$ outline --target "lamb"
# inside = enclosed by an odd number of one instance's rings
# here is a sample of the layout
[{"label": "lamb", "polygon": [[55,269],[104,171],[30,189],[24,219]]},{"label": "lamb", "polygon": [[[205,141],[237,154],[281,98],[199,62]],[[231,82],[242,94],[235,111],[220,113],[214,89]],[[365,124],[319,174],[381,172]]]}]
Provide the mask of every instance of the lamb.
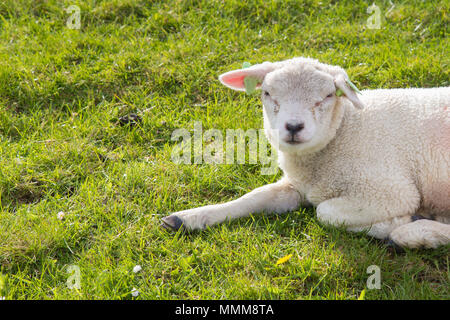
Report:
[{"label": "lamb", "polygon": [[263,107],[264,129],[270,143],[277,146],[279,165],[285,174],[278,182],[260,187],[236,200],[221,204],[207,206],[176,212],[162,219],[164,227],[176,230],[182,228],[189,230],[200,229],[231,219],[247,216],[252,213],[282,213],[295,210],[300,206],[315,206],[318,220],[325,224],[344,227],[350,231],[366,231],[368,235],[381,239],[387,239],[400,247],[419,248],[433,248],[450,243],[450,87],[428,88],[363,90],[359,95],[353,88],[347,74],[341,67],[328,65],[311,58],[295,58],[278,62],[265,62],[248,68],[231,71],[221,75],[218,79],[226,86],[234,90],[245,91],[245,79],[254,79],[261,92]]}]

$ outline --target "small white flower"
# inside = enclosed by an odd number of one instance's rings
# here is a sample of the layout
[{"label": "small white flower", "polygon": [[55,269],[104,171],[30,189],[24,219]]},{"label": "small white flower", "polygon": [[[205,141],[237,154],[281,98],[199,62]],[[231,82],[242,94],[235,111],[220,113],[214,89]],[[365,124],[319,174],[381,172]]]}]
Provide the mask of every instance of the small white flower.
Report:
[{"label": "small white flower", "polygon": [[137,297],[140,293],[136,288],[133,288],[131,292],[131,294],[133,297]]},{"label": "small white flower", "polygon": [[62,211],[61,211],[57,213],[57,217],[59,220],[63,220],[64,216],[65,218],[65,213]]},{"label": "small white flower", "polygon": [[0,300],[5,300],[7,299],[3,296],[2,298],[0,295]]},{"label": "small white flower", "polygon": [[307,235],[309,234],[302,233],[301,234],[305,236],[307,240],[311,240],[311,236]]},{"label": "small white flower", "polygon": [[140,272],[142,269],[143,268],[139,265],[137,265],[133,268],[133,272],[136,273]]}]

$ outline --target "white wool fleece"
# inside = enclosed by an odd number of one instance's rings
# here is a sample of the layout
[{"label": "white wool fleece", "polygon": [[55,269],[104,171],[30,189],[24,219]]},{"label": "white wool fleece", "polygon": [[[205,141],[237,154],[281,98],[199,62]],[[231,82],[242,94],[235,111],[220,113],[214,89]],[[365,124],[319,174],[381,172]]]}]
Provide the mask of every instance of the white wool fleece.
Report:
[{"label": "white wool fleece", "polygon": [[[343,226],[352,231],[367,230],[368,234],[380,238],[390,237],[398,244],[408,247],[436,247],[450,242],[450,137],[450,87],[423,89],[397,89],[363,90],[359,95],[352,89],[345,71],[341,67],[327,65],[310,58],[295,58],[273,63],[269,62],[225,73],[218,78],[225,85],[235,90],[245,90],[244,78],[251,77],[258,80],[263,105],[264,125],[269,141],[278,146],[279,164],[285,175],[279,182],[259,188],[240,198],[225,204],[213,205],[177,212],[163,219],[164,225],[174,228],[200,229],[223,221],[257,212],[286,212],[304,204],[317,206],[317,217],[321,222],[337,226]],[[418,220],[414,222],[411,217],[419,214],[423,217],[432,218],[437,221]],[[277,140],[270,135],[273,129],[278,131]]]}]

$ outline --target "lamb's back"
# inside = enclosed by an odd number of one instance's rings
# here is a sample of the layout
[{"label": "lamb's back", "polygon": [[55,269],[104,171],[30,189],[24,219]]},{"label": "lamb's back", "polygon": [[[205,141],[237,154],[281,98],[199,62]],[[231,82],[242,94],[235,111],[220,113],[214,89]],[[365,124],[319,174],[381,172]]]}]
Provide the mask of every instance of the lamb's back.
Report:
[{"label": "lamb's back", "polygon": [[439,214],[443,213],[450,215],[450,87],[419,89],[415,88],[407,89],[388,89],[363,91],[362,99],[366,105],[366,109],[361,114],[361,123],[366,135],[373,137],[373,130],[379,131],[378,145],[389,144],[383,147],[385,152],[391,152],[396,161],[400,161],[401,166],[408,169],[421,195],[422,206],[426,209]]}]

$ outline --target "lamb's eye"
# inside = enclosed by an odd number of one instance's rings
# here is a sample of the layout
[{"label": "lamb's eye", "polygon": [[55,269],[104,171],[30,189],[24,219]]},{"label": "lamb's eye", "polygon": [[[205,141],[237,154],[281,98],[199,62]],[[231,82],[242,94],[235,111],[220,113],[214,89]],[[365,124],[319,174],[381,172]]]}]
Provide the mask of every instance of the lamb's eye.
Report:
[{"label": "lamb's eye", "polygon": [[268,91],[264,91],[264,96],[269,97],[270,97],[270,95]]},{"label": "lamb's eye", "polygon": [[328,94],[326,98],[328,98],[332,97],[333,94],[331,93],[329,94]]}]

